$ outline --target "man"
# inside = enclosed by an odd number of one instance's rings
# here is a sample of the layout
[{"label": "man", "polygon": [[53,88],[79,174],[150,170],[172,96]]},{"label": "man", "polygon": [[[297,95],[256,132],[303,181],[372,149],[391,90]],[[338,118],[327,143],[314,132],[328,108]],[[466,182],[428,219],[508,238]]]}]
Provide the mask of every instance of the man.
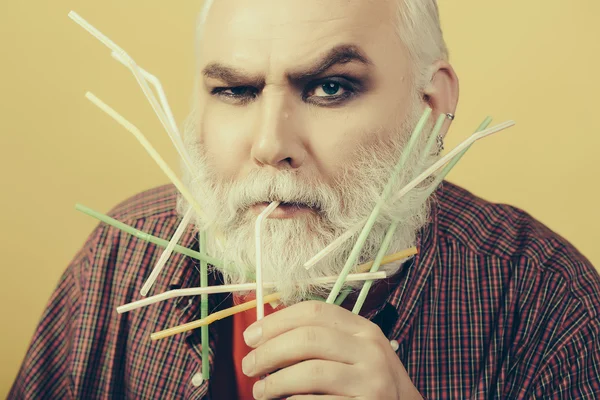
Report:
[{"label": "man", "polygon": [[[302,267],[307,259],[370,213],[424,108],[431,107],[434,117],[454,114],[458,98],[458,80],[448,60],[434,0],[252,0],[220,0],[206,5],[198,29],[198,63],[194,107],[184,136],[193,165],[184,178],[205,213],[194,224],[209,233],[208,253],[226,263],[212,275],[211,285],[253,281],[254,245],[252,236],[254,219],[272,201],[283,201],[265,226],[264,279],[276,282],[284,304],[257,324],[244,314],[210,325],[210,381],[201,380],[200,333],[194,332],[151,343],[149,333],[199,318],[198,299],[165,302],[131,313],[116,316],[115,307],[134,300],[162,250],[106,226],[99,227],[68,268],[43,317],[9,398],[292,398],[296,399],[531,398],[595,398],[600,394],[598,324],[600,278],[594,269],[570,244],[521,211],[508,206],[491,204],[445,182],[430,201],[431,181],[384,207],[360,256],[363,261],[373,259],[392,220],[400,220],[389,253],[417,244],[420,253],[414,260],[385,266],[391,278],[372,290],[361,316],[309,297],[326,295],[330,287],[304,284],[307,278],[339,274],[354,240],[348,242],[308,271]],[[171,237],[187,207],[169,186],[137,195],[112,211],[113,217],[159,237]],[[173,288],[198,286],[199,276],[194,260],[174,255],[152,290],[157,293]],[[440,148],[427,152],[425,140],[419,141],[394,187],[395,191],[438,158]],[[244,300],[241,296],[210,296],[211,312]],[[191,227],[180,244],[198,249],[195,232]],[[352,307],[356,298],[351,295],[343,306]]]}]

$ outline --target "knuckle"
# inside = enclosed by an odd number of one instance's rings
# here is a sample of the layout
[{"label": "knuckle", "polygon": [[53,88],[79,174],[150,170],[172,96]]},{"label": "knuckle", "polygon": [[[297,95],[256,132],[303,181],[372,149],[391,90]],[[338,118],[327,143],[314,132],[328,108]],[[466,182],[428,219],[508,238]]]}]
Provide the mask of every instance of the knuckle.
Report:
[{"label": "knuckle", "polygon": [[322,314],[324,309],[325,304],[323,302],[317,301],[312,301],[308,302],[308,316],[311,317],[316,317]]},{"label": "knuckle", "polygon": [[303,340],[303,344],[307,347],[312,347],[316,344],[318,343],[318,335],[317,330],[315,327],[309,326],[303,328],[303,334],[302,332]]},{"label": "knuckle", "polygon": [[383,334],[383,333],[380,327],[376,324],[370,321],[366,329],[366,333],[367,337],[374,339],[380,339]]},{"label": "knuckle", "polygon": [[316,361],[311,361],[309,367],[309,376],[313,377],[314,378],[319,378],[323,377],[326,371],[325,370],[322,363],[318,361],[314,360]]}]

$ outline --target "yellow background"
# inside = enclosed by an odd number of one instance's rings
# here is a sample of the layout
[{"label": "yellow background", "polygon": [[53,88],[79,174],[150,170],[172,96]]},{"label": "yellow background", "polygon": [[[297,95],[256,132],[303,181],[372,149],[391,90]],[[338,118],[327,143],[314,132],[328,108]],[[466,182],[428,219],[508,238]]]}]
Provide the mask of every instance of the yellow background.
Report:
[{"label": "yellow background", "polygon": [[[178,121],[184,118],[189,102],[193,62],[193,37],[195,17],[200,7],[199,1],[115,0],[91,1],[57,0],[49,1],[3,1],[0,8],[0,120],[2,188],[0,199],[2,258],[0,302],[2,333],[0,344],[0,396],[4,398],[14,378],[39,317],[64,268],[97,222],[73,210],[77,201],[103,212],[130,195],[168,181],[136,141],[83,97],[89,89],[139,126],[173,166],[177,167],[175,153],[130,73],[111,58],[107,49],[66,17],[72,8],[119,44],[142,66],[161,78]],[[498,121],[515,118],[519,126],[477,145],[451,175],[451,179],[485,198],[521,207],[573,242],[595,265],[600,265],[597,229],[600,225],[598,167],[600,144],[598,113],[600,49],[600,3],[596,0],[514,0],[494,1],[468,0],[440,0],[442,21],[453,62],[461,80],[461,101],[447,147],[452,147],[469,134],[488,113]]]}]

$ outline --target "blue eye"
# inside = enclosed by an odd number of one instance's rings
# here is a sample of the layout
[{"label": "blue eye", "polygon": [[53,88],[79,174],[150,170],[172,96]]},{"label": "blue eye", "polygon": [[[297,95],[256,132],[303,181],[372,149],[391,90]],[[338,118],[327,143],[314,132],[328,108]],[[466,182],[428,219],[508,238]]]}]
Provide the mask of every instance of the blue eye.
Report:
[{"label": "blue eye", "polygon": [[357,82],[342,76],[337,77],[331,77],[315,82],[309,86],[303,96],[303,98],[306,102],[321,106],[340,106],[355,96],[360,90],[360,84]]},{"label": "blue eye", "polygon": [[322,90],[328,95],[335,95],[340,91],[341,87],[340,83],[334,82],[328,82],[321,85]]}]

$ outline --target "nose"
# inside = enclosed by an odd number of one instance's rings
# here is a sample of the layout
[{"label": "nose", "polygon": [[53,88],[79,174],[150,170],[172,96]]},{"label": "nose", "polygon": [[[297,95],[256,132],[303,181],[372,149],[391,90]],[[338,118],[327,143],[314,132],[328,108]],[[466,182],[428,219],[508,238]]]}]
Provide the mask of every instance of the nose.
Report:
[{"label": "nose", "polygon": [[260,166],[270,166],[279,169],[297,169],[303,164],[306,157],[306,150],[302,143],[299,126],[292,109],[286,103],[285,95],[280,93],[269,93],[266,89],[262,94],[260,116],[252,146],[251,155],[255,163]]}]

